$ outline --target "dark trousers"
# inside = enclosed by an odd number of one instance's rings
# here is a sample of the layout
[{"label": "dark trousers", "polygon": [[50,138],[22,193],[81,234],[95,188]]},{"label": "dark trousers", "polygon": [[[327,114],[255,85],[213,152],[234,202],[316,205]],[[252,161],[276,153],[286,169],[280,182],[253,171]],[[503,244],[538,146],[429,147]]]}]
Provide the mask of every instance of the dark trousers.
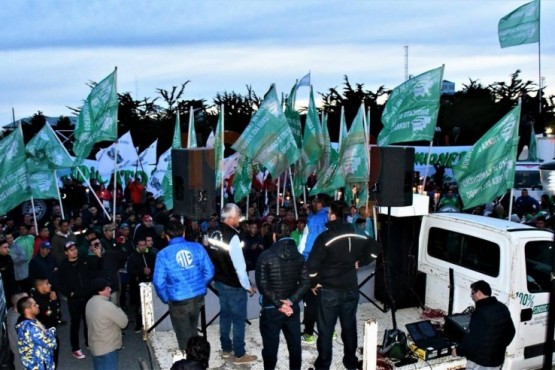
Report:
[{"label": "dark trousers", "polygon": [[298,304],[293,306],[294,314],[288,317],[282,313],[276,308],[265,308],[261,310],[260,319],[260,331],[263,343],[262,355],[264,364],[264,369],[274,369],[276,365],[280,338],[280,332],[282,330],[286,341],[289,353],[289,369],[301,369],[302,355],[300,332],[300,309]]},{"label": "dark trousers", "polygon": [[357,290],[347,291],[338,291],[322,288],[318,295],[319,301],[317,309],[318,313],[317,321],[319,334],[317,340],[318,356],[314,364],[316,369],[329,369],[332,361],[333,333],[338,317],[341,325],[341,336],[344,346],[344,350],[343,365],[348,369],[356,369],[358,364],[358,360],[356,356],[357,342],[357,326],[356,317],[359,295]]},{"label": "dark trousers", "polygon": [[314,335],[314,329],[317,318],[317,310],[318,300],[317,296],[313,294],[310,289],[303,298],[304,303],[304,307],[303,322],[304,328],[303,333],[310,335]]},{"label": "dark trousers", "polygon": [[197,335],[199,314],[201,308],[204,304],[204,296],[198,296],[190,299],[177,302],[169,301],[169,311],[171,320],[180,350],[185,351],[187,347],[187,343],[189,338]]},{"label": "dark trousers", "polygon": [[85,310],[87,299],[83,298],[72,298],[68,297],[67,304],[68,302],[68,309],[70,317],[70,343],[72,348],[72,352],[76,351],[80,349],[79,340],[80,323],[83,321],[84,329],[85,345],[88,346],[88,330],[86,321]]}]

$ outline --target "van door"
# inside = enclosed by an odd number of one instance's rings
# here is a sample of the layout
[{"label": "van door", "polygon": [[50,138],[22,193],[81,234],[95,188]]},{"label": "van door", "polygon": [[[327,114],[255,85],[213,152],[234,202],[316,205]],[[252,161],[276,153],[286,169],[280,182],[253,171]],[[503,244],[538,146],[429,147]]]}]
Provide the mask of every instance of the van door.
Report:
[{"label": "van door", "polygon": [[520,322],[515,324],[518,335],[523,344],[525,363],[531,362],[526,360],[543,355],[543,348],[547,327],[547,319],[548,315],[550,282],[553,245],[552,241],[539,240],[535,241],[528,241],[522,246],[521,250],[524,254],[524,268],[518,269],[527,275],[519,278],[520,283],[518,288],[515,293],[515,299],[520,305]]}]

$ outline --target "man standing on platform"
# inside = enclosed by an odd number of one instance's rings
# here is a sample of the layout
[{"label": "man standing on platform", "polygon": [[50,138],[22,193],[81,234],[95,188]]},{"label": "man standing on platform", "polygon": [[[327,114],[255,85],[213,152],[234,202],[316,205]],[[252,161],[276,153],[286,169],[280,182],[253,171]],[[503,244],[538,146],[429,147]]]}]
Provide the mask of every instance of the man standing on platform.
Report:
[{"label": "man standing on platform", "polygon": [[358,288],[357,269],[370,263],[372,259],[372,252],[378,252],[379,245],[372,239],[365,235],[353,224],[343,222],[343,210],[344,204],[340,202],[333,202],[330,206],[326,230],[317,237],[307,262],[309,275],[312,283],[313,289],[318,298],[317,311],[317,319],[319,334],[317,340],[318,356],[314,364],[316,369],[329,369],[332,361],[333,333],[338,317],[341,325],[341,338],[344,345],[343,365],[348,369],[356,369],[358,365],[358,360],[356,356],[357,344],[357,322],[356,317],[359,295]]},{"label": "man standing on platform", "polygon": [[184,236],[184,227],[179,221],[170,221],[165,228],[166,237],[169,241],[168,246],[158,253],[156,257],[153,279],[153,284],[160,299],[169,306],[170,317],[177,339],[180,350],[185,351],[187,347],[187,342],[189,338],[197,335],[199,313],[204,303],[204,297],[207,291],[207,286],[214,276],[214,267],[204,247],[200,243],[185,241]]},{"label": "man standing on platform", "polygon": [[476,306],[470,320],[468,334],[465,335],[461,344],[452,351],[454,356],[461,355],[467,357],[467,362],[466,369],[473,370],[487,369],[490,370],[501,369],[504,362],[506,348],[511,342],[515,335],[515,328],[508,308],[492,296],[491,286],[486,282],[481,280],[471,284],[471,298],[475,302]]},{"label": "man standing on platform", "polygon": [[[247,292],[252,296],[257,291],[251,286],[246,269],[246,263],[243,255],[241,242],[237,228],[240,222],[241,210],[236,204],[227,203],[221,212],[222,223],[220,228],[209,235],[209,253],[215,268],[215,286],[218,292],[220,301],[220,339],[222,350],[222,355],[225,359],[234,353],[233,364],[244,364],[256,361],[256,356],[246,354],[245,345],[245,328],[247,316]],[[233,326],[233,340],[229,338]]]}]

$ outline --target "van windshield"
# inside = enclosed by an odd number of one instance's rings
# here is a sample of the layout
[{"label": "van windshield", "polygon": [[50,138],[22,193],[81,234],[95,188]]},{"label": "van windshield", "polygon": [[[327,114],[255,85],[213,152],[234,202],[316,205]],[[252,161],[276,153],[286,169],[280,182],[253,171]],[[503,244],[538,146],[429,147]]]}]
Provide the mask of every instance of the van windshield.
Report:
[{"label": "van windshield", "polygon": [[531,293],[544,292],[549,292],[550,288],[550,279],[552,267],[552,260],[553,242],[549,241],[534,241],[526,243],[525,250],[527,282],[528,291]]},{"label": "van windshield", "polygon": [[515,176],[514,187],[517,189],[521,189],[525,188],[532,189],[543,189],[541,182],[539,170],[537,171],[523,171],[515,170]]}]

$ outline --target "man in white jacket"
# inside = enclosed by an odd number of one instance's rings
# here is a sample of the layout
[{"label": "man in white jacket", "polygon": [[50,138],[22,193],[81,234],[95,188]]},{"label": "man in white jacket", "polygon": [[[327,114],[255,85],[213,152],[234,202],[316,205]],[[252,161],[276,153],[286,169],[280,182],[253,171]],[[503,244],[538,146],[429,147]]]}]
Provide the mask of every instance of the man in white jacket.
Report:
[{"label": "man in white jacket", "polygon": [[95,295],[91,298],[86,305],[86,318],[88,329],[88,341],[92,355],[95,370],[102,369],[118,370],[118,352],[122,347],[122,331],[128,324],[128,319],[123,310],[110,301],[111,288],[108,281],[104,279],[94,279],[91,284]]}]

